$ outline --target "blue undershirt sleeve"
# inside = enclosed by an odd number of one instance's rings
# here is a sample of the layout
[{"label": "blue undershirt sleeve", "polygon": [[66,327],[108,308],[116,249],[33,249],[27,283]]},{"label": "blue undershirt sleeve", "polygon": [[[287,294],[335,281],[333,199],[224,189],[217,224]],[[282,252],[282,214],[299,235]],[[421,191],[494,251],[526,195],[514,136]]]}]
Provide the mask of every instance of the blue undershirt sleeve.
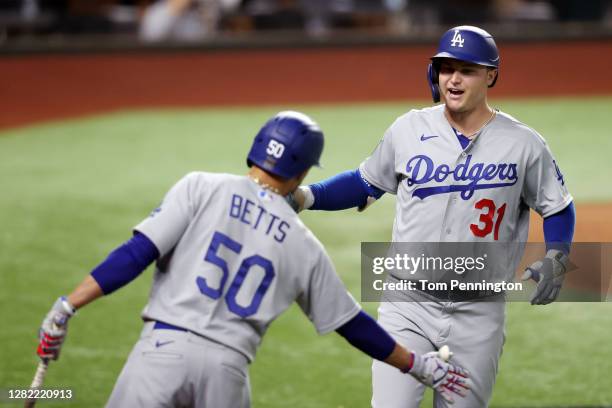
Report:
[{"label": "blue undershirt sleeve", "polygon": [[309,185],[314,197],[314,203],[310,210],[323,210],[332,211],[364,206],[369,195],[377,199],[385,193],[365,180],[358,169],[343,172],[323,181]]},{"label": "blue undershirt sleeve", "polygon": [[572,201],[565,209],[544,219],[543,224],[544,235],[547,249],[556,249],[568,254],[569,254],[575,226],[575,208]]},{"label": "blue undershirt sleeve", "polygon": [[355,317],[336,330],[342,336],[352,345],[365,353],[371,357],[378,360],[383,361],[392,353],[395,347],[396,343],[385,330],[380,327],[376,321],[363,311],[360,311]]},{"label": "blue undershirt sleeve", "polygon": [[143,234],[136,231],[132,238],[117,248],[109,254],[107,258],[92,271],[91,275],[100,286],[104,294],[107,295],[122,287],[133,280],[149,266],[154,261],[159,257],[159,252],[155,245]]}]

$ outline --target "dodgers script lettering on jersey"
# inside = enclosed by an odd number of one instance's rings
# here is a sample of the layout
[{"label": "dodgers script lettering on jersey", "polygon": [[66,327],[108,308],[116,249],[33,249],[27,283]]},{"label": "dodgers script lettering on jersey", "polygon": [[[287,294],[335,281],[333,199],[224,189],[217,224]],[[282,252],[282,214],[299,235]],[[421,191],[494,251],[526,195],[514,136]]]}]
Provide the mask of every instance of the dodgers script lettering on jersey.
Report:
[{"label": "dodgers script lettering on jersey", "polygon": [[[518,180],[517,163],[471,163],[473,155],[467,155],[466,161],[453,168],[446,164],[435,165],[434,161],[426,155],[418,155],[408,160],[406,165],[407,185],[424,184],[434,181],[438,183],[446,183],[449,177],[455,182],[469,182],[465,184],[455,184],[438,186],[426,188],[418,188],[414,190],[413,196],[423,199],[431,195],[455,192],[459,192],[462,199],[467,200],[471,198],[475,190],[499,188],[513,186]],[[492,181],[498,179],[498,183],[479,183],[483,181]]]},{"label": "dodgers script lettering on jersey", "polygon": [[561,210],[571,202],[572,198],[568,192],[559,168],[543,138],[535,131],[507,114],[500,112],[471,141],[464,149],[444,115],[444,104],[433,107],[411,111],[397,119],[386,132],[374,152],[360,166],[361,175],[373,185],[398,196],[396,215],[393,230],[393,240],[400,242],[451,242],[484,241],[527,242],[529,207],[545,217]]}]

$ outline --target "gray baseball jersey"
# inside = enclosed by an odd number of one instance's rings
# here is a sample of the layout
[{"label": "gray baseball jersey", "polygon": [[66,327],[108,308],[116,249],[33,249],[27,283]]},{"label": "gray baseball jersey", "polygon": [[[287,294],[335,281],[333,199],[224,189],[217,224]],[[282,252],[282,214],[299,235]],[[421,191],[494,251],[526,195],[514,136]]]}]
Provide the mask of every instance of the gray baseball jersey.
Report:
[{"label": "gray baseball jersey", "polygon": [[[392,124],[371,156],[360,165],[361,175],[376,187],[397,196],[392,240],[398,242],[526,242],[528,233],[529,207],[545,217],[564,209],[572,200],[558,166],[544,140],[537,132],[508,115],[500,112],[476,135],[464,149],[444,114],[445,105],[411,111],[400,117]],[[382,302],[379,311],[379,322],[399,342],[421,353],[434,350],[445,344],[455,351],[454,361],[469,370],[473,386],[467,398],[458,398],[454,406],[458,408],[486,407],[490,399],[504,340],[504,302],[447,302],[417,291],[403,294],[405,302]],[[424,388],[415,381],[400,376],[374,361],[372,407],[418,407]],[[515,265],[521,259],[523,246],[509,256]],[[434,398],[436,407],[447,407],[446,403],[437,394]]]},{"label": "gray baseball jersey", "polygon": [[360,165],[360,171],[367,180],[382,190],[397,195],[392,241],[415,242],[456,242],[477,241],[526,242],[528,233],[529,207],[544,217],[562,210],[572,201],[558,167],[545,141],[537,132],[504,113],[498,112],[491,122],[463,149],[444,115],[444,104],[420,110],[413,110],[397,119],[386,132],[374,153]]},{"label": "gray baseball jersey", "polygon": [[249,360],[253,360],[257,347],[269,324],[296,300],[320,333],[333,331],[356,315],[360,308],[341,282],[320,242],[304,225],[282,197],[263,189],[247,176],[195,172],[187,175],[170,190],[159,207],[150,216],[135,227],[155,244],[160,253],[149,301],[142,314],[143,318],[159,321],[181,327],[243,353]]}]

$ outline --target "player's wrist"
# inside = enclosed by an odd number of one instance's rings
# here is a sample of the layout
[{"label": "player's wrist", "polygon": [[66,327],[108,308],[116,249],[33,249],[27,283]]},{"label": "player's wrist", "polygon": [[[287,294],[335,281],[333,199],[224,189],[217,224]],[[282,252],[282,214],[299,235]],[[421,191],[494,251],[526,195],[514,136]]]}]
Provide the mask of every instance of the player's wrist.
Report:
[{"label": "player's wrist", "polygon": [[409,352],[408,360],[406,366],[401,371],[404,373],[408,373],[412,374],[415,367],[415,365],[417,358],[417,356],[413,351]]},{"label": "player's wrist", "polygon": [[50,314],[52,322],[57,325],[62,325],[70,318],[75,315],[76,309],[68,299],[66,296],[60,296],[55,302],[52,307]]},{"label": "player's wrist", "polygon": [[568,255],[563,252],[563,251],[556,249],[549,249],[546,254],[545,257],[550,259],[557,263],[563,268],[564,273],[567,268],[567,267],[569,259]]},{"label": "player's wrist", "polygon": [[77,310],[75,306],[70,302],[67,296],[62,296],[58,299],[60,303],[64,313],[71,317],[75,315]]}]

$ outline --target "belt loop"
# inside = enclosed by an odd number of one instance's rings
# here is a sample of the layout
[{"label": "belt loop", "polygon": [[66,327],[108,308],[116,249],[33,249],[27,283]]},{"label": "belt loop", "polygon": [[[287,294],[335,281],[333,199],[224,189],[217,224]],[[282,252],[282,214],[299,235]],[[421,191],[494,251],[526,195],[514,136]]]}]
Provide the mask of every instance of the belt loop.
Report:
[{"label": "belt loop", "polygon": [[145,321],[143,328],[141,332],[141,337],[145,337],[150,335],[154,329],[154,321]]}]

